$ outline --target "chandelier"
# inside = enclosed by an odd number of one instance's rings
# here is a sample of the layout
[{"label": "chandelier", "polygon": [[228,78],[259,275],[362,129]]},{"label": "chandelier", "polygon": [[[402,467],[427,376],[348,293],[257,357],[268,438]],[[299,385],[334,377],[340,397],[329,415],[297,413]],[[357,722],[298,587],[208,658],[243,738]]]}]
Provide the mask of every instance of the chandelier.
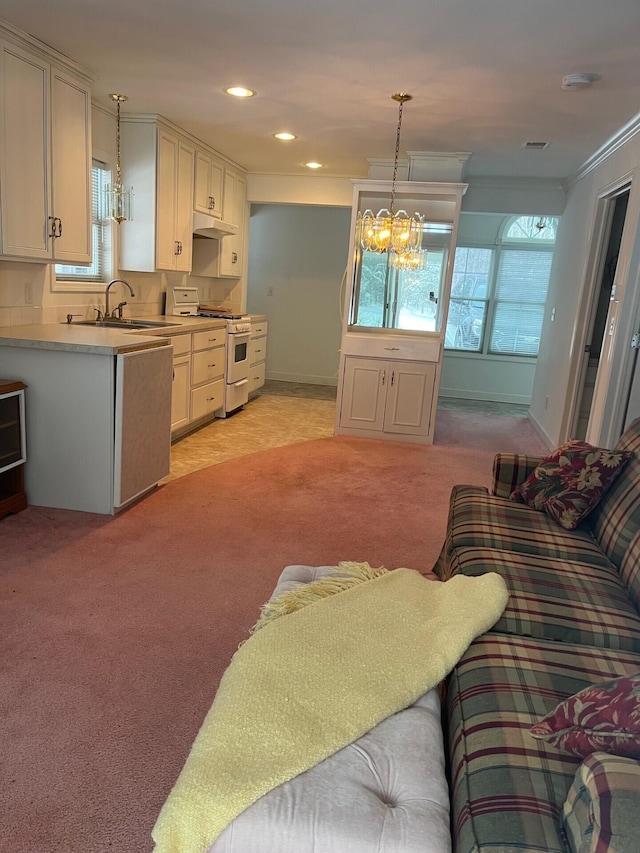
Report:
[{"label": "chandelier", "polygon": [[424,253],[422,249],[423,217],[417,213],[410,217],[404,210],[394,211],[397,174],[403,107],[404,103],[412,99],[411,95],[404,93],[396,93],[391,96],[399,105],[399,110],[390,203],[389,208],[382,208],[375,216],[370,208],[358,214],[356,224],[356,242],[362,250],[389,255],[389,265],[396,269],[421,269],[424,265]]},{"label": "chandelier", "polygon": [[116,175],[115,182],[107,185],[105,190],[107,216],[119,224],[133,218],[133,189],[122,185],[120,141],[120,109],[121,103],[127,100],[127,96],[120,94],[110,94],[109,97],[116,102],[117,111],[116,124]]}]

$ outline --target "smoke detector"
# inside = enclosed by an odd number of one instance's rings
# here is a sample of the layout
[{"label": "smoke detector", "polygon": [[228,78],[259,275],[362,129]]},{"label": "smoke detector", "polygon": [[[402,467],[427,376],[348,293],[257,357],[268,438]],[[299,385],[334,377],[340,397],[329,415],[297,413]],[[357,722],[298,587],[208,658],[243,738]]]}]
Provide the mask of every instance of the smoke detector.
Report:
[{"label": "smoke detector", "polygon": [[577,90],[590,87],[596,78],[596,76],[592,74],[580,73],[575,73],[564,76],[562,80],[562,89],[567,90]]}]

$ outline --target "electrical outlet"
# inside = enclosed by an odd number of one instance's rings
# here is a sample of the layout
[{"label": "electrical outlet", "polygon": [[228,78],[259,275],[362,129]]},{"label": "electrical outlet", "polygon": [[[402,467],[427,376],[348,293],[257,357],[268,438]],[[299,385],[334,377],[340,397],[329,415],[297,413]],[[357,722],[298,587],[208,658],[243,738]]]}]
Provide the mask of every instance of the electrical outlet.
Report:
[{"label": "electrical outlet", "polygon": [[33,288],[32,283],[25,283],[24,290],[24,304],[29,305],[33,303]]}]

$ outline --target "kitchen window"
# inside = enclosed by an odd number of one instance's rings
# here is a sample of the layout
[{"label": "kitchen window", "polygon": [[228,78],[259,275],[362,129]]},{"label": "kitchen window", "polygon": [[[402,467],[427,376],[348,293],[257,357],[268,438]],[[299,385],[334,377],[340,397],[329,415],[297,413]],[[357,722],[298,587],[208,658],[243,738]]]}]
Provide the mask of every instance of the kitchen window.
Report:
[{"label": "kitchen window", "polygon": [[111,182],[111,168],[104,162],[94,159],[92,163],[92,253],[93,261],[91,266],[55,265],[55,279],[54,290],[103,290],[104,284],[112,278],[115,267],[114,260],[114,232],[112,220],[106,216],[106,207],[104,203],[106,185]]},{"label": "kitchen window", "polygon": [[536,357],[538,352],[558,218],[518,216],[506,218],[498,246],[458,246],[455,253],[451,295],[445,335],[446,350],[493,355]]}]

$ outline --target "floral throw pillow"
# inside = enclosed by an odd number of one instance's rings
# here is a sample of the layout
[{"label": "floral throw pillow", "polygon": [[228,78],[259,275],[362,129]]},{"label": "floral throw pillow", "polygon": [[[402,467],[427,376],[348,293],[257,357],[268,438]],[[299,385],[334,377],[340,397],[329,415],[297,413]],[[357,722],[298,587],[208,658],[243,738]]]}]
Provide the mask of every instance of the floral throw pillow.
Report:
[{"label": "floral throw pillow", "polygon": [[636,759],[640,759],[640,672],[625,676],[587,687],[559,704],[555,709],[529,729],[534,738],[542,740],[565,753],[584,758],[596,751],[600,751]]},{"label": "floral throw pillow", "polygon": [[575,528],[596,506],[605,493],[622,471],[626,463],[633,453],[629,451],[610,450],[593,446],[583,441],[573,440],[562,445],[543,460],[520,486],[511,493],[510,498],[515,501],[520,501],[537,510],[543,511],[563,527],[570,530]]}]

